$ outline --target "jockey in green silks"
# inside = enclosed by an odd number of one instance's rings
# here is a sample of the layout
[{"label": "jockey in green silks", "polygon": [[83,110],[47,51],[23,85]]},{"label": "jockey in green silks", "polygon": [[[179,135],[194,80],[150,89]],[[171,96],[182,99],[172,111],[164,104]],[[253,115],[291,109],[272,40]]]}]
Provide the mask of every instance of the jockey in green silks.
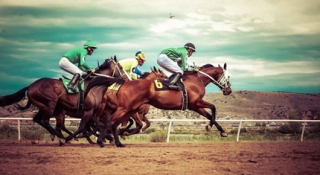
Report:
[{"label": "jockey in green silks", "polygon": [[[80,48],[76,48],[69,51],[63,55],[59,62],[59,67],[63,70],[73,75],[73,77],[69,83],[68,88],[74,91],[76,91],[74,87],[77,81],[79,80],[80,76],[83,76],[87,74],[87,72],[92,71],[90,72],[95,72],[95,69],[87,65],[86,60],[86,56],[88,55],[92,55],[92,54],[97,47],[95,43],[89,40],[85,42],[84,46]],[[78,65],[76,67],[75,63],[76,64]]]}]

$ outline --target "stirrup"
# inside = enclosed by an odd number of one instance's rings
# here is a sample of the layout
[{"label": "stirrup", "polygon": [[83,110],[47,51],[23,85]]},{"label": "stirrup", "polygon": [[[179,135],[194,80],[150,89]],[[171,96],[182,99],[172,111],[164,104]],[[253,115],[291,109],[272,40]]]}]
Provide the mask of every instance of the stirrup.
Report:
[{"label": "stirrup", "polygon": [[68,89],[69,89],[75,93],[77,92],[76,88],[74,86],[70,85],[70,87],[68,84]]}]

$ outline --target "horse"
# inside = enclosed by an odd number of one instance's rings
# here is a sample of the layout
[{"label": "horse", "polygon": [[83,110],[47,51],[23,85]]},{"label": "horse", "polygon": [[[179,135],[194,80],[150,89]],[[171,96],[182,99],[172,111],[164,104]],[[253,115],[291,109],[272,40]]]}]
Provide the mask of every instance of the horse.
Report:
[{"label": "horse", "polygon": [[[158,82],[144,79],[140,79],[135,81],[128,81],[123,83],[117,93],[118,105],[117,109],[111,117],[111,129],[114,136],[116,147],[122,147],[126,146],[122,144],[119,139],[117,129],[118,125],[125,121],[127,121],[130,116],[138,111],[139,107],[144,104],[149,104],[159,109],[172,110],[181,110],[183,104],[181,91],[173,90],[156,90],[156,87],[164,86],[164,83],[157,81]],[[219,131],[222,137],[226,137],[227,135],[223,129],[216,121],[216,106],[202,99],[205,94],[205,87],[211,82],[219,87],[224,95],[230,95],[232,92],[230,85],[230,81],[227,70],[227,66],[226,62],[222,68],[219,64],[218,68],[210,64],[199,67],[199,71],[184,71],[183,80],[184,87],[187,93],[187,109],[192,110],[207,118],[211,122],[205,127],[208,132],[214,124]],[[110,82],[119,81],[112,79],[103,77],[99,77],[88,84],[89,88],[93,84],[100,87],[104,85],[107,86]],[[211,114],[206,111],[205,108],[209,108],[211,110]],[[105,132],[101,133],[105,135]],[[100,135],[99,137],[104,137]]]},{"label": "horse", "polygon": [[[26,87],[13,94],[1,97],[0,100],[0,106],[5,106],[13,104],[23,100],[27,91],[28,101],[25,107],[20,106],[18,109],[23,110],[28,109],[32,104],[39,109],[37,114],[33,117],[33,121],[44,127],[51,135],[51,139],[54,140],[54,136],[58,136],[61,146],[64,142],[64,137],[61,131],[62,130],[69,134],[73,134],[68,130],[67,130],[64,124],[65,116],[66,114],[72,117],[78,118],[82,115],[77,111],[78,105],[78,94],[73,93],[73,94],[68,93],[63,84],[61,80],[57,79],[45,78],[40,78]],[[110,58],[105,60],[103,64],[99,65],[94,75],[101,76],[111,76],[120,78],[123,78],[125,74],[121,66],[117,61],[116,55],[114,58]],[[102,96],[94,96],[94,93],[101,93],[107,89],[97,89],[97,91],[91,91],[92,95],[84,100],[84,106],[83,111],[91,110],[92,106],[86,105],[92,101],[100,103]],[[56,119],[56,128],[53,128],[48,122],[53,115]],[[90,78],[90,77],[84,80],[85,88],[89,84],[87,83],[96,77]],[[90,140],[87,140],[91,143],[94,143]]]},{"label": "horse", "polygon": [[[96,117],[95,121],[101,121],[102,125],[104,131],[109,128],[111,128],[110,124],[110,115],[117,109],[118,103],[117,97],[116,95],[118,90],[117,89],[122,87],[116,83],[110,88],[105,92],[101,92],[101,94],[94,93],[90,93],[92,89],[100,88],[105,89],[106,86],[99,87],[94,85],[94,83],[89,84],[85,93],[86,98],[91,98],[92,95],[99,96],[103,96],[103,100],[100,105],[99,109],[97,109],[95,115],[94,115],[88,111],[84,112],[79,126],[78,130],[66,138],[66,142],[69,141],[80,133],[85,132],[87,122],[93,117]],[[150,123],[145,116],[147,113],[150,105],[145,104],[140,107],[137,113],[134,113],[132,116],[136,123],[136,128],[132,129],[129,134],[139,133],[143,125],[142,121],[145,121],[146,123]],[[151,73],[144,73],[141,77],[141,79],[152,80],[160,79],[163,80],[167,78],[166,74],[162,71],[155,68],[151,68]],[[103,141],[104,137],[99,136],[97,142],[101,147],[104,147]],[[128,120],[121,122],[124,128],[127,124]],[[120,83],[126,80],[120,79]],[[130,128],[130,125],[127,127],[126,128]],[[104,135],[101,132],[100,135]],[[99,80],[95,81],[98,82]],[[100,118],[101,115],[101,120]]]}]

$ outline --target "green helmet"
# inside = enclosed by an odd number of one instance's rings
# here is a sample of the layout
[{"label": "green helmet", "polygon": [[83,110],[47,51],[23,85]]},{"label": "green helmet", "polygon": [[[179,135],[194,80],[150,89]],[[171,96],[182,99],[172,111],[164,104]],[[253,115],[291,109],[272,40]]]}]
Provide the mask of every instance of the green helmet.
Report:
[{"label": "green helmet", "polygon": [[85,49],[89,47],[95,48],[96,49],[97,48],[95,43],[90,40],[88,40],[84,45],[84,47]]}]

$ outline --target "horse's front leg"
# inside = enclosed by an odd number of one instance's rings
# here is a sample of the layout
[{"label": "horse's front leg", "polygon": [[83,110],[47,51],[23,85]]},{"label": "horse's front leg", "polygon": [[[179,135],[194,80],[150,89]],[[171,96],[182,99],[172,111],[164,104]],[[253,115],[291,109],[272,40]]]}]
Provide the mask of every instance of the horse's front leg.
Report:
[{"label": "horse's front leg", "polygon": [[[220,135],[223,137],[227,137],[227,134],[223,129],[216,121],[216,107],[212,104],[202,100],[198,102],[196,107],[197,108],[191,109],[198,113],[204,116],[209,120],[210,120],[210,124],[206,126],[206,130],[209,131],[214,124],[219,131],[220,131]],[[205,109],[205,108],[209,108],[211,110],[212,114],[210,115]]]}]

